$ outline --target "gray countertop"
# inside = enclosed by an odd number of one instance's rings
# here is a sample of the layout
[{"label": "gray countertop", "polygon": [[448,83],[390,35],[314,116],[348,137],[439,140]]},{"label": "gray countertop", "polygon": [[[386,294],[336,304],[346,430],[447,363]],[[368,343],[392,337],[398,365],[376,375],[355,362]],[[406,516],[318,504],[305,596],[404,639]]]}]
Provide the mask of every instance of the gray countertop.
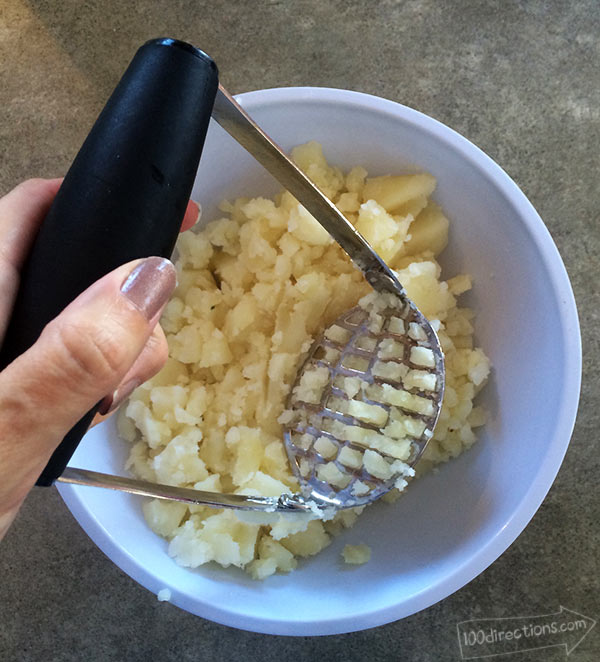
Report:
[{"label": "gray countertop", "polygon": [[[560,1],[323,0],[215,1],[186,0],[81,3],[77,0],[1,0],[0,11],[0,193],[27,177],[62,175],[137,47],[150,37],[172,36],[190,41],[210,53],[219,65],[222,83],[233,93],[274,86],[311,85],[355,89],[405,103],[451,126],[483,149],[513,177],[543,217],[564,259],[577,298],[583,335],[584,369],[580,411],[571,444],[554,486],[526,530],[493,565],[460,591],[426,610],[398,622],[370,630],[341,636],[288,638],[248,633],[208,622],[162,602],[125,575],[98,550],[76,523],[54,489],[35,489],[0,548],[0,658],[3,662],[99,660],[103,661],[260,659],[265,660],[460,660],[455,624],[472,618],[552,613],[562,605],[591,618],[599,618],[598,452],[600,346],[598,340],[600,221],[600,6],[596,0]],[[600,628],[595,628],[569,657],[576,662],[600,660]],[[493,659],[555,661],[567,657],[563,646]]]}]

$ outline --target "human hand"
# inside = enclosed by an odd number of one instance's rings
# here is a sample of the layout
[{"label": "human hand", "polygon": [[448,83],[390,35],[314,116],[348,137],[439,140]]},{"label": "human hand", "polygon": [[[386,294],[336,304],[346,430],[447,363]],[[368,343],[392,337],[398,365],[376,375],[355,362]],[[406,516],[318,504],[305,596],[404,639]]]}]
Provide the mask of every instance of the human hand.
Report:
[{"label": "human hand", "polygon": [[[161,313],[176,284],[175,268],[164,258],[152,257],[142,260],[136,260],[117,268],[86,290],[46,327],[35,344],[0,372],[0,540],[9,527],[24,499],[64,436],[83,415],[102,400],[100,414],[106,414],[115,409],[135,387],[158,372],[167,358],[167,343],[158,322]],[[47,213],[62,180],[36,180],[25,181],[0,200],[0,345],[4,336],[19,284],[19,271],[27,255],[38,228]],[[190,201],[181,230],[190,228],[197,219],[199,207]]]}]

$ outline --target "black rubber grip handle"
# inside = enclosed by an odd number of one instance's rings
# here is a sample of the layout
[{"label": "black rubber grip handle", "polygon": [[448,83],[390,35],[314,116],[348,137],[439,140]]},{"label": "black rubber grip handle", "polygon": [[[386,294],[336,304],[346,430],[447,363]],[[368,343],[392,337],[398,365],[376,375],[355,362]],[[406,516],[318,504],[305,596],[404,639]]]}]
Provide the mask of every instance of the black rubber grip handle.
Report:
[{"label": "black rubber grip handle", "polygon": [[[35,343],[44,327],[93,282],[127,261],[154,255],[169,257],[172,253],[197,170],[218,85],[217,67],[207,55],[186,43],[170,39],[155,39],[140,48],[105,106],[69,170],[50,210],[44,220],[23,270],[20,288],[4,342],[0,350],[0,370]],[[37,484],[49,485],[60,476],[97,410],[97,405],[70,431],[50,459]]]}]

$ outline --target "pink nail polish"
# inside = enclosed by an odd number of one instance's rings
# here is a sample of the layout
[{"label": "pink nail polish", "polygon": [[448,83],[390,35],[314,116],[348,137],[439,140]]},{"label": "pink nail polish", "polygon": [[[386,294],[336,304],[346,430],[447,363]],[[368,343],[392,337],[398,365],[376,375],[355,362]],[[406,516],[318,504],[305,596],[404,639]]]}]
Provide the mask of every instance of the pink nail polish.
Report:
[{"label": "pink nail polish", "polygon": [[136,266],[123,283],[121,287],[121,292],[144,315],[147,320],[151,320],[168,300],[177,284],[176,271],[173,265],[168,259],[160,257],[149,257]]}]

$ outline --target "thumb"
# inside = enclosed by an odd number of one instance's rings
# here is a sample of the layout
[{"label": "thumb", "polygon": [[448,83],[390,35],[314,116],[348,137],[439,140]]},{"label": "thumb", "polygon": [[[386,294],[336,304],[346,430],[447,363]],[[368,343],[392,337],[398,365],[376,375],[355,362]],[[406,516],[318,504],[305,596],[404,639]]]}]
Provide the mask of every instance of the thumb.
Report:
[{"label": "thumb", "polygon": [[[62,438],[84,414],[117,388],[145,347],[158,320],[161,311],[176,285],[176,273],[171,261],[158,257],[152,257],[122,266],[95,283],[83,293],[46,327],[35,344],[0,373],[0,456],[2,460],[1,474],[7,471],[15,477],[20,475],[25,492],[34,482]],[[7,476],[1,475],[3,481],[14,482]]]}]

